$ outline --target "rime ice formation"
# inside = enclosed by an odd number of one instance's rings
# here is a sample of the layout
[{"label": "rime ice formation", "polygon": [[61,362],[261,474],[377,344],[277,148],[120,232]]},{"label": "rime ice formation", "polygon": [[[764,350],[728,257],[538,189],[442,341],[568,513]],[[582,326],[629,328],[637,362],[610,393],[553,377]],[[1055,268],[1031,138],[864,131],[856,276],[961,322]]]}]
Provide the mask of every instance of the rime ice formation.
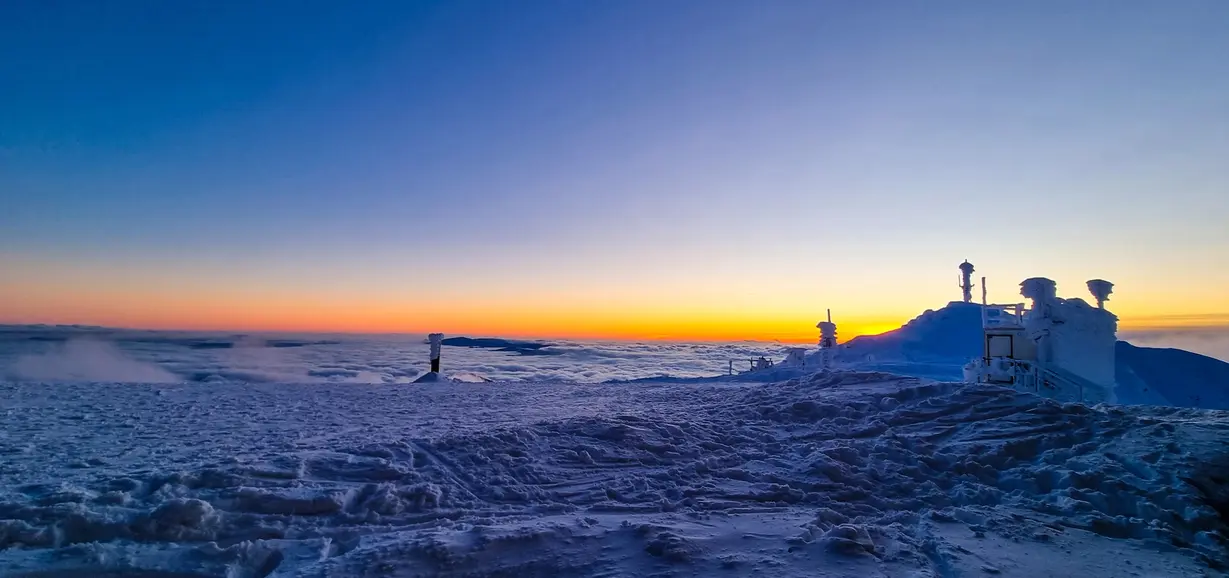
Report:
[{"label": "rime ice formation", "polygon": [[1115,382],[1115,353],[1117,317],[1103,309],[1094,308],[1080,298],[1064,299],[1056,297],[1056,284],[1051,280],[1043,278],[1030,278],[1021,283],[1021,294],[1034,302],[1024,318],[1024,328],[1028,336],[1036,345],[1036,359],[1043,368],[1052,367],[1068,372],[1086,381],[1086,386],[1081,388],[1080,397],[1087,401],[1112,401]]},{"label": "rime ice formation", "polygon": [[[961,366],[967,359],[982,355],[984,347],[980,304],[953,302],[942,308],[927,311],[899,328],[879,335],[857,337],[844,344],[837,355],[838,366],[884,371],[943,380],[961,380]],[[1183,350],[1140,347],[1119,340],[1115,345],[1115,403],[1229,409],[1229,363]]]},{"label": "rime ice formation", "polygon": [[6,578],[110,576],[271,577],[614,575],[950,577],[954,576],[1217,576],[1228,560],[1216,480],[1229,436],[1229,413],[1193,410],[1065,404],[998,386],[933,382],[874,373],[829,372],[773,384],[644,384],[612,386],[528,383],[395,386],[237,384],[179,385],[0,383],[0,408],[7,412],[0,433],[0,574]]},{"label": "rime ice formation", "polygon": [[836,324],[832,322],[831,310],[827,311],[827,320],[819,322],[817,326],[820,332],[820,336],[818,345],[819,349],[814,356],[814,364],[820,368],[825,369],[832,367],[834,353],[838,344],[837,337],[837,329]]},{"label": "rime ice formation", "polygon": [[1062,400],[1095,402],[1114,401],[1116,364],[1115,353],[1117,318],[1106,310],[1091,307],[1081,299],[1064,299],[1057,297],[1055,281],[1040,277],[1027,279],[1021,283],[1021,294],[1033,302],[1027,310],[1023,304],[983,305],[981,309],[984,348],[982,355],[965,365],[962,372],[965,381],[1008,385]]},{"label": "rime ice formation", "polygon": [[430,371],[416,378],[413,383],[434,383],[447,382],[451,381],[440,374],[440,361],[443,338],[443,333],[433,333],[428,335],[427,341],[429,345],[429,363]]},{"label": "rime ice formation", "polygon": [[782,363],[783,365],[792,366],[806,365],[807,359],[806,361],[807,354],[811,351],[806,348],[794,347],[789,349],[788,348],[786,358]]},{"label": "rime ice formation", "polygon": [[430,349],[430,371],[437,374],[440,370],[440,361],[442,345],[444,337],[442,333],[433,333],[428,336],[428,341]]},{"label": "rime ice formation", "polygon": [[1113,289],[1113,283],[1099,279],[1094,279],[1087,282],[1088,289],[1095,299],[1097,303],[1097,308],[1104,309],[1105,301],[1108,301]]},{"label": "rime ice formation", "polygon": [[973,265],[966,260],[959,267],[961,274],[960,286],[962,290],[962,294],[963,302],[968,303],[972,301],[972,290],[973,286],[972,279],[972,274],[975,270]]}]

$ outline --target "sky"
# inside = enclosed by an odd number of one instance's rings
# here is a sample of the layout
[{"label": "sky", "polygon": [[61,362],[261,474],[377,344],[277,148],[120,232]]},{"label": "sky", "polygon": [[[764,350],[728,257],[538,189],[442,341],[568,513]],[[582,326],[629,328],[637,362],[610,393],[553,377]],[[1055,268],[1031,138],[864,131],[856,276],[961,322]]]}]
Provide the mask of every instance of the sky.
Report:
[{"label": "sky", "polygon": [[541,337],[810,340],[828,307],[844,337],[884,330],[959,296],[956,265],[967,258],[987,280],[991,301],[1019,302],[1018,282],[1033,275],[1054,278],[1062,296],[1087,297],[1084,281],[1100,277],[1117,283],[1110,305],[1125,329],[1217,331],[1229,323],[1229,4],[1218,0],[1146,1],[912,2],[658,0],[485,2],[13,1],[0,6],[0,323],[70,323],[167,329],[476,333]]}]

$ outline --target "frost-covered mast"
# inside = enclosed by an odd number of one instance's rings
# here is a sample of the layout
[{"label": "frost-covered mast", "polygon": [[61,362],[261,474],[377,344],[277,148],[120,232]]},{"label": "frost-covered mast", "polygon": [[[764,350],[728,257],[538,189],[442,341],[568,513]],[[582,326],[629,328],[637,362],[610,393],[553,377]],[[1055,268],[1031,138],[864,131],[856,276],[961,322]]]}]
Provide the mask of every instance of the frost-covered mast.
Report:
[{"label": "frost-covered mast", "polygon": [[440,370],[440,361],[443,337],[443,333],[433,333],[428,336],[428,340],[430,345],[430,371],[437,374]]},{"label": "frost-covered mast", "polygon": [[972,300],[972,290],[973,286],[972,279],[972,275],[974,271],[974,266],[966,260],[959,266],[961,273],[961,280],[959,285],[962,290],[963,301],[969,304]]},{"label": "frost-covered mast", "polygon": [[817,328],[820,330],[819,349],[819,363],[821,368],[827,368],[831,367],[832,359],[837,343],[836,325],[832,321],[830,308],[827,311],[827,321],[822,321],[817,324]]}]

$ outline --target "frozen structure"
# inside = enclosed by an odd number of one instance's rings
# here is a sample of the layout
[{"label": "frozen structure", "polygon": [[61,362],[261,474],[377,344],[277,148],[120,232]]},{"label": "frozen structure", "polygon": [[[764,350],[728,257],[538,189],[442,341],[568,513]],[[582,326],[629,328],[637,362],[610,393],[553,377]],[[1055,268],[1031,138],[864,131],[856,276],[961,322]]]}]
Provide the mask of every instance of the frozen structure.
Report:
[{"label": "frozen structure", "polygon": [[816,366],[821,369],[829,369],[832,365],[833,359],[833,355],[837,346],[837,341],[836,326],[832,321],[830,308],[827,311],[827,320],[819,322],[817,326],[820,332],[820,337],[818,345],[819,349],[816,359]]},{"label": "frozen structure", "polygon": [[[1115,382],[1115,356],[1117,317],[1100,307],[1094,307],[1079,298],[1065,299],[1057,297],[1055,281],[1044,278],[1031,278],[1021,282],[1021,295],[1033,302],[1029,309],[1023,303],[1006,305],[984,304],[982,311],[984,350],[982,358],[971,361],[964,368],[965,381],[1010,385],[1062,400],[1096,402],[1113,401]],[[1089,288],[1104,288],[1109,282],[1089,281]],[[1094,289],[1093,295],[1103,304],[1103,295]]]},{"label": "frozen structure", "polygon": [[962,292],[963,302],[968,303],[972,302],[972,274],[974,271],[974,266],[966,260],[959,266],[961,273],[960,285]]},{"label": "frozen structure", "polygon": [[439,373],[440,367],[440,361],[443,338],[443,333],[433,333],[428,336],[428,340],[430,347],[430,360],[431,372]]},{"label": "frozen structure", "polygon": [[786,358],[783,362],[783,364],[790,365],[805,365],[806,361],[806,356],[809,350],[806,348],[798,347],[788,348]]},{"label": "frozen structure", "polygon": [[1112,292],[1113,288],[1113,283],[1099,279],[1094,279],[1087,282],[1088,289],[1097,301],[1097,307],[1104,310],[1104,303],[1109,300],[1109,296]]},{"label": "frozen structure", "polygon": [[[750,360],[750,369],[739,374],[745,375],[754,373],[761,376],[771,375],[780,378],[833,368],[837,346],[836,324],[832,322],[830,308],[827,312],[827,320],[818,323],[817,327],[820,331],[818,350],[801,347],[793,347],[786,350],[786,358],[778,364],[765,357]],[[734,375],[733,361],[730,361],[730,375]]]},{"label": "frozen structure", "polygon": [[443,341],[443,333],[433,333],[429,335],[427,340],[430,347],[430,371],[417,378],[413,383],[429,383],[447,381],[440,373],[440,360]]}]

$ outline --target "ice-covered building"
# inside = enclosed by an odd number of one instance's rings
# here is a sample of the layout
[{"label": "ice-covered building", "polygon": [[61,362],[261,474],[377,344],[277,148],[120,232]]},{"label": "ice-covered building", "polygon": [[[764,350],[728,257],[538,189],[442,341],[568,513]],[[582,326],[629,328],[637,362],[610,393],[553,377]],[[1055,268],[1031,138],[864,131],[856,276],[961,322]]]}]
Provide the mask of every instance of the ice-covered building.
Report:
[{"label": "ice-covered building", "polygon": [[788,365],[806,365],[806,356],[809,351],[807,348],[797,347],[788,348],[786,359],[781,363]]},{"label": "ice-covered building", "polygon": [[[1115,356],[1117,317],[1101,307],[1095,307],[1078,298],[1058,298],[1054,281],[1044,278],[1031,278],[1021,282],[1021,294],[1033,302],[1029,309],[1023,304],[983,305],[982,320],[985,341],[983,356],[970,362],[964,369],[966,381],[999,383],[1037,391],[1044,395],[1061,399],[1095,402],[1112,401],[1115,383]],[[1108,281],[1088,284],[1102,306],[1108,291]]]}]

